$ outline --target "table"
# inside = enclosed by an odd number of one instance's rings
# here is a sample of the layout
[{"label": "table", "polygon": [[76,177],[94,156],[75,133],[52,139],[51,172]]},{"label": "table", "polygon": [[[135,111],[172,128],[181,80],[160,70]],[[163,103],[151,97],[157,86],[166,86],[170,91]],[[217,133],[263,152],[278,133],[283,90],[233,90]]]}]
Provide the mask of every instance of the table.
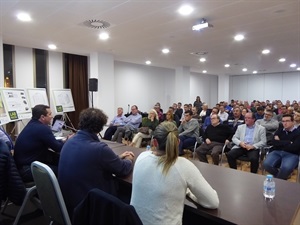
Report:
[{"label": "table", "polygon": [[[275,224],[281,225],[285,224],[287,225],[292,223],[293,217],[297,210],[300,199],[300,187],[299,183],[294,183],[278,179],[275,179],[276,187],[276,193],[275,198],[271,201],[263,199],[263,183],[265,176],[214,165],[200,162],[201,161],[191,160],[195,166],[199,169],[205,178],[217,192],[220,200],[219,208],[214,210],[204,208],[188,200],[185,201],[185,209],[197,217],[197,216],[205,218],[215,224],[229,224],[252,225],[266,224],[270,225]],[[133,151],[136,157],[144,150],[142,149],[126,146],[111,147],[116,154],[120,154],[125,151]],[[132,184],[132,173],[126,177],[122,178],[122,180],[128,183]]]}]

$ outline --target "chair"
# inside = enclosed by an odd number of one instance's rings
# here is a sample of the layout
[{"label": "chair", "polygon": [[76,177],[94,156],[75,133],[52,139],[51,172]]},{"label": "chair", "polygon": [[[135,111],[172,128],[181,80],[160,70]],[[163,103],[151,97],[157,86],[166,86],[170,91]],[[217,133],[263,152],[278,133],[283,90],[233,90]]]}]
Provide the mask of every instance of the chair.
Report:
[{"label": "chair", "polygon": [[[37,193],[36,187],[34,184],[34,182],[29,182],[31,183],[25,183],[26,190],[26,194],[23,201],[21,206],[15,218],[13,225],[17,225],[22,215],[26,205],[27,205],[29,201],[33,202],[39,209],[40,205],[40,202],[36,195]],[[1,214],[4,214],[7,207],[10,201],[8,200],[10,199],[6,199],[6,200],[1,211]]]},{"label": "chair", "polygon": [[0,201],[5,200],[5,201],[1,210],[1,214],[5,214],[5,211],[9,203],[11,202],[17,205],[21,205],[21,206],[16,216],[13,224],[15,225],[18,224],[19,220],[22,215],[26,205],[30,200],[37,206],[39,206],[39,201],[36,195],[36,188],[34,182],[24,183],[23,182],[16,167],[15,162],[10,152],[5,143],[0,141],[0,196]]},{"label": "chair", "polygon": [[51,220],[50,224],[56,223],[66,225],[71,225],[71,223],[65,204],[58,182],[56,177],[50,167],[38,161],[34,161],[31,165],[31,169],[36,186],[37,191],[45,217],[46,216]]},{"label": "chair", "polygon": [[73,221],[73,225],[83,225],[81,224],[90,225],[100,225],[104,224],[125,225],[143,225],[139,217],[136,212],[134,207],[125,203],[116,197],[96,188],[89,191],[87,195],[78,205],[74,210]]}]

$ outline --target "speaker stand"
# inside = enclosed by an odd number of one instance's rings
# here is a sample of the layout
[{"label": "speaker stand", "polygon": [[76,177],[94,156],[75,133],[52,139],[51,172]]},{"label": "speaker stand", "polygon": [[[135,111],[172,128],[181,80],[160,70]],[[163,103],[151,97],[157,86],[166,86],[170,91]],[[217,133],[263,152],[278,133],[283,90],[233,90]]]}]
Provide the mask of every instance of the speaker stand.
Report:
[{"label": "speaker stand", "polygon": [[91,99],[92,99],[91,103],[92,101],[92,108],[94,108],[93,99],[93,91],[91,91],[92,95]]}]

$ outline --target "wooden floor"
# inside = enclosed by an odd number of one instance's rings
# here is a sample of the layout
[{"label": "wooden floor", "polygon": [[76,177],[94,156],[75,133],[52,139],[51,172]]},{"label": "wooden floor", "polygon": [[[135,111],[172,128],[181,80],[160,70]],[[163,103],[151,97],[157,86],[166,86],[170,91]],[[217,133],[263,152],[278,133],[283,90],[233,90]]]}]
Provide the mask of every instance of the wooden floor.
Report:
[{"label": "wooden floor", "polygon": [[[238,167],[237,165],[238,170],[247,171],[245,172],[250,172],[250,163],[248,162],[238,162]],[[292,174],[288,181],[292,182],[296,182],[297,180],[297,170],[295,169]],[[182,156],[188,159],[193,159],[193,154],[192,152],[188,150],[184,150],[185,154]],[[229,168],[229,164],[227,162],[227,158],[225,157],[224,156],[222,162],[223,160],[222,166],[227,167]],[[209,163],[213,164],[212,163],[212,160],[210,156],[208,154],[208,158],[207,156]],[[258,170],[258,174],[262,174],[262,171],[260,167]],[[195,159],[198,160],[197,155]],[[267,174],[266,172],[265,174]]]}]

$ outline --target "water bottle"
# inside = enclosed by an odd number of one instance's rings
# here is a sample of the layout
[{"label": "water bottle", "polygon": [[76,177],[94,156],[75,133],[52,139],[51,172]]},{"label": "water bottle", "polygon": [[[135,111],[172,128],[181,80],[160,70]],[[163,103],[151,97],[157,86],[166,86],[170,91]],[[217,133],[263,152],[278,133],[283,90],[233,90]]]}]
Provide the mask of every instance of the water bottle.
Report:
[{"label": "water bottle", "polygon": [[151,146],[149,145],[147,145],[146,150],[146,151],[150,151],[151,150]]},{"label": "water bottle", "polygon": [[267,175],[265,180],[264,183],[263,194],[266,199],[273,199],[275,196],[275,181],[273,179],[273,175]]}]

